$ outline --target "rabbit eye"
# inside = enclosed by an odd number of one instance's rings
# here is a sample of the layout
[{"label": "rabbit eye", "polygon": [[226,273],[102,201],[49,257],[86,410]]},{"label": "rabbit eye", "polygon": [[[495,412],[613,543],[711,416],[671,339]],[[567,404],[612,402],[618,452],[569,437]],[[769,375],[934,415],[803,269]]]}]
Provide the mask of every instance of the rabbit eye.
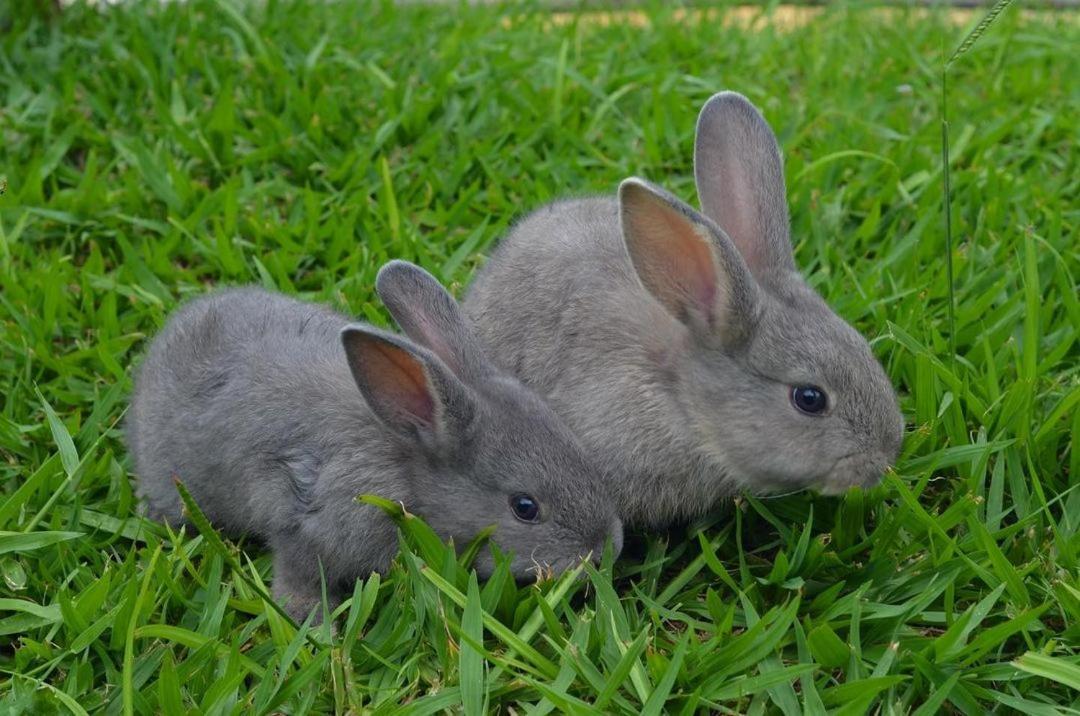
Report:
[{"label": "rabbit eye", "polygon": [[510,507],[516,518],[525,522],[537,522],[539,517],[539,505],[537,501],[529,495],[523,494],[518,494],[510,497]]},{"label": "rabbit eye", "polygon": [[828,405],[828,400],[826,394],[817,386],[796,386],[791,389],[791,400],[795,407],[804,413],[811,415],[818,415],[824,412]]}]

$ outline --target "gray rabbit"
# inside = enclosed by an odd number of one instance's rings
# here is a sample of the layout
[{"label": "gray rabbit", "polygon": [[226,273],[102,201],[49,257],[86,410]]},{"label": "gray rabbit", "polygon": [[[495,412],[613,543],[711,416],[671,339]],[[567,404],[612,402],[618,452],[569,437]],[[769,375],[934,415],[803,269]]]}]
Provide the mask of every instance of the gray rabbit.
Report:
[{"label": "gray rabbit", "polygon": [[477,275],[463,304],[493,358],[546,398],[605,468],[622,518],[629,524],[659,525],[701,514],[726,495],[742,489],[761,494],[813,487],[827,493],[874,484],[898,454],[904,426],[892,386],[864,339],[829,308],[798,274],[793,261],[781,157],[773,132],[753,105],[736,93],[720,93],[707,102],[699,115],[695,152],[695,176],[705,216],[640,178],[623,181],[617,198],[574,199],[540,209],[516,226]]},{"label": "gray rabbit", "polygon": [[[461,547],[487,525],[495,525],[494,542],[515,554],[511,570],[523,580],[539,569],[563,570],[590,553],[597,559],[609,537],[617,554],[621,547],[622,526],[603,490],[604,479],[566,427],[540,398],[485,359],[456,302],[433,277],[412,264],[394,261],[380,269],[376,290],[410,340],[349,319],[323,307],[252,288],[228,290],[193,301],[176,313],[151,346],[137,376],[128,429],[140,494],[151,516],[174,523],[182,521],[182,505],[172,479],[180,478],[213,523],[229,533],[256,535],[274,551],[274,595],[299,619],[321,601],[320,563],[332,603],[338,602],[358,576],[386,569],[398,548],[395,525],[377,508],[356,503],[357,495],[370,492],[399,503]],[[483,549],[475,564],[483,577],[494,568],[492,556]]]}]

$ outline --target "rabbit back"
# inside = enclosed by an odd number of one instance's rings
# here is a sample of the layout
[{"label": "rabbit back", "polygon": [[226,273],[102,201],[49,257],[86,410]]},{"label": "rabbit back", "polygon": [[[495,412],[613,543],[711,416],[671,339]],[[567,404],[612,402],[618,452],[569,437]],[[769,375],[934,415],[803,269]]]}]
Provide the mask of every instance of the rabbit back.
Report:
[{"label": "rabbit back", "polygon": [[579,349],[587,356],[591,347],[623,354],[639,350],[639,326],[648,325],[657,308],[644,292],[636,289],[638,281],[628,259],[619,228],[618,203],[613,198],[598,197],[555,202],[523,218],[499,244],[470,286],[463,305],[491,353],[502,367],[521,377],[527,385],[549,392],[562,382],[561,377],[579,376],[597,369],[595,361],[574,361]]},{"label": "rabbit back", "polygon": [[355,453],[357,441],[372,451],[379,445],[366,408],[349,374],[338,335],[348,319],[326,308],[251,288],[228,290],[193,301],[176,313],[153,343],[139,371],[128,426],[140,494],[152,516],[171,522],[181,521],[181,505],[173,480],[181,480],[211,521],[229,533],[255,535],[269,541],[277,534],[297,527],[307,513],[318,509],[331,480],[318,481],[342,455]]}]

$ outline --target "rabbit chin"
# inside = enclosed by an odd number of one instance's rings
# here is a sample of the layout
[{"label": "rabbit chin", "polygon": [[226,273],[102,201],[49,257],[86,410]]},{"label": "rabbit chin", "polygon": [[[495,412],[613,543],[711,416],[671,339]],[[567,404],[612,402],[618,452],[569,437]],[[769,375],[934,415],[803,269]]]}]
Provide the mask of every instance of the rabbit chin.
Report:
[{"label": "rabbit chin", "polygon": [[[517,582],[523,584],[545,581],[559,576],[563,573],[577,567],[581,562],[588,561],[598,565],[604,549],[602,545],[598,548],[580,556],[559,558],[552,561],[545,561],[514,555],[510,565],[511,574]],[[495,568],[495,561],[490,550],[481,550],[477,555],[473,565],[480,579],[485,580],[490,578]],[[620,531],[615,554],[618,554],[622,539]]]},{"label": "rabbit chin", "polygon": [[868,489],[877,485],[881,480],[885,472],[889,469],[890,461],[887,457],[870,452],[852,454],[840,459],[833,468],[816,487],[823,495],[839,495],[854,487]]},{"label": "rabbit chin", "polygon": [[853,487],[868,489],[877,486],[892,462],[887,457],[869,452],[860,452],[840,458],[831,469],[821,474],[804,476],[797,478],[789,474],[781,475],[748,472],[743,478],[735,481],[739,491],[760,497],[777,496],[810,490],[829,496],[841,495]]}]

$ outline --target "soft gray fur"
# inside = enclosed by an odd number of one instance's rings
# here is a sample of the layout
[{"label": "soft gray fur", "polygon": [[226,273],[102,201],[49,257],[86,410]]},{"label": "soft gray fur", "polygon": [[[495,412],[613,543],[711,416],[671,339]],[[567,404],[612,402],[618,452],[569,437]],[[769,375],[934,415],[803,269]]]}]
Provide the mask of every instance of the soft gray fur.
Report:
[{"label": "soft gray fur", "polygon": [[[213,523],[229,533],[255,535],[274,552],[274,593],[300,619],[321,601],[320,562],[334,604],[357,578],[387,568],[397,549],[396,527],[378,508],[357,503],[355,497],[369,492],[398,502],[461,547],[487,525],[497,525],[493,540],[516,555],[511,567],[519,580],[535,576],[537,569],[563,570],[590,553],[597,558],[609,537],[617,554],[622,544],[621,522],[603,490],[604,479],[562,422],[542,400],[484,358],[454,299],[429,274],[405,262],[390,262],[378,273],[377,290],[411,340],[351,321],[329,309],[253,288],[228,290],[193,301],[177,312],[153,343],[139,371],[127,429],[141,496],[152,516],[174,523],[182,520],[182,505],[172,480],[181,480]],[[513,516],[508,500],[519,492],[540,501],[540,523],[526,523]],[[484,549],[476,564],[485,577],[493,568],[493,557]]]},{"label": "soft gray fur", "polygon": [[[528,216],[506,237],[470,287],[464,305],[491,357],[546,397],[608,472],[611,490],[627,523],[658,525],[696,516],[733,491],[768,493],[812,487],[829,493],[876,483],[898,453],[904,427],[891,384],[864,339],[825,304],[794,269],[781,158],[774,135],[757,110],[741,95],[721,92],[705,105],[699,118],[695,158],[697,186],[707,217],[641,179],[623,182],[618,197],[557,202]],[[826,414],[803,414],[791,402],[794,385],[819,385],[830,398]]]}]

